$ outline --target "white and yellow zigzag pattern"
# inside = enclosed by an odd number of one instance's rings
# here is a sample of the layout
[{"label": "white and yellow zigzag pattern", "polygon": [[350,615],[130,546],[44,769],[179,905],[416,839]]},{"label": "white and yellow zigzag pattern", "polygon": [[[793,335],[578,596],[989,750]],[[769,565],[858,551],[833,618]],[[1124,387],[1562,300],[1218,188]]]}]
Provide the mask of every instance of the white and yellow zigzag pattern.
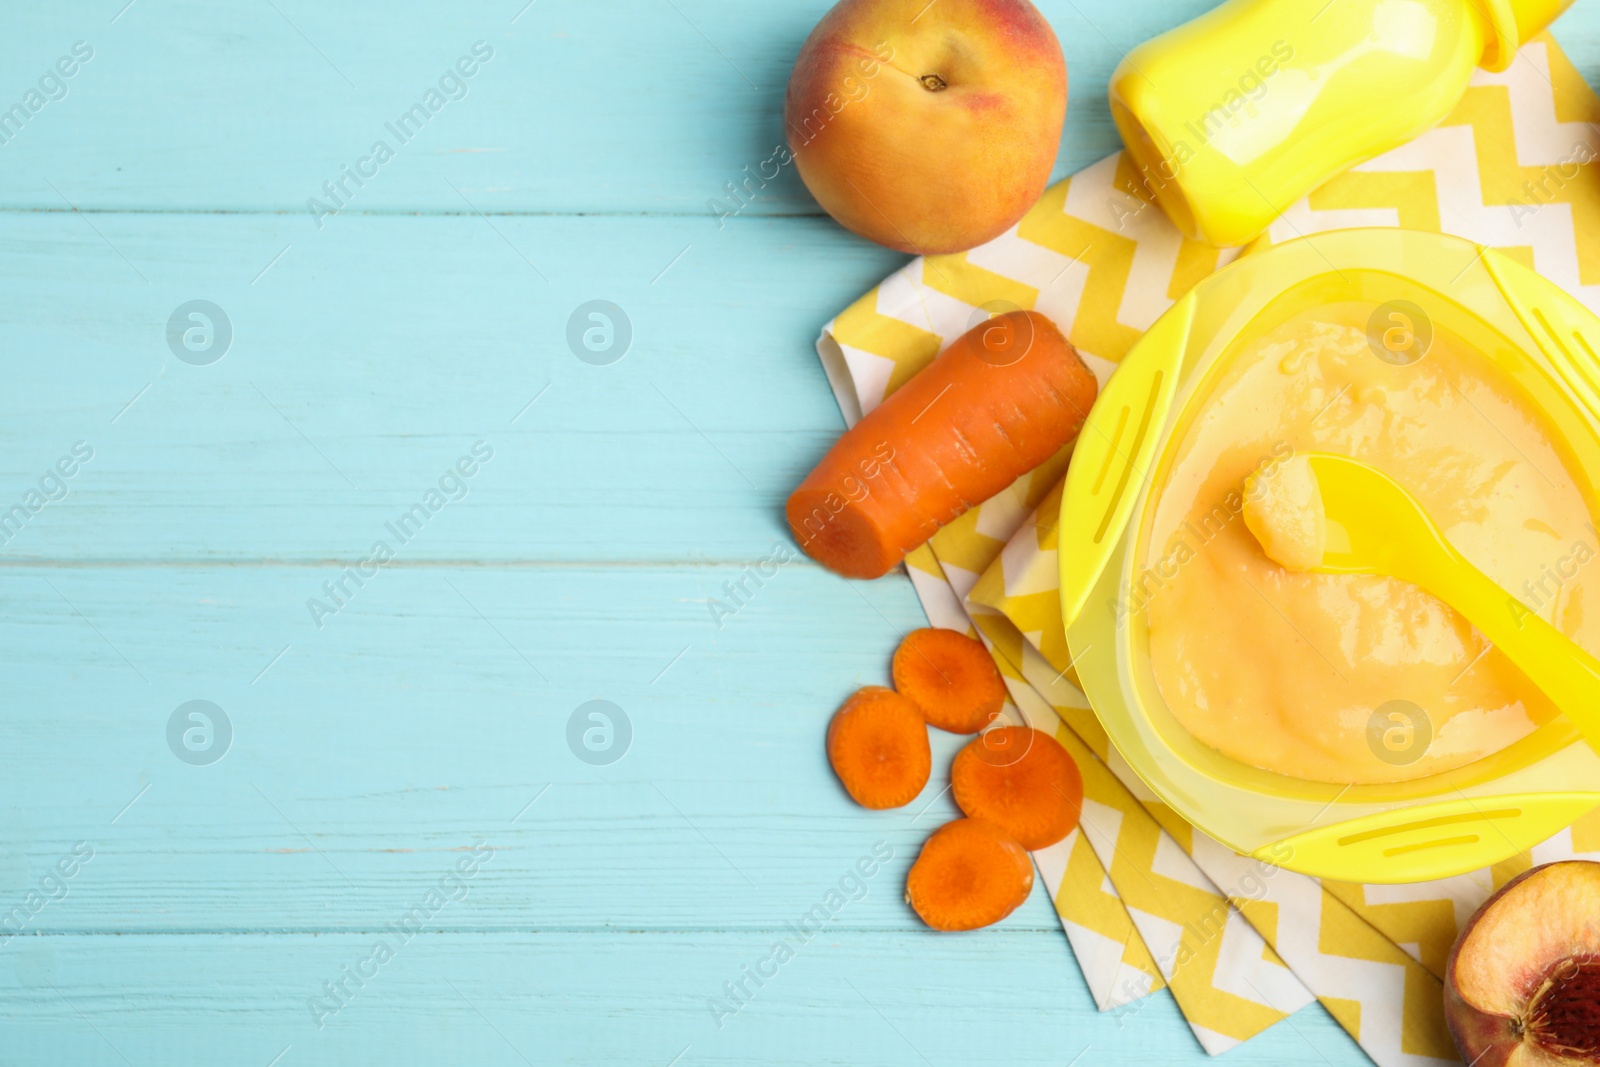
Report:
[{"label": "white and yellow zigzag pattern", "polygon": [[[1382,1067],[1447,1062],[1455,1057],[1440,1020],[1439,979],[1460,922],[1498,885],[1533,863],[1574,855],[1600,856],[1600,812],[1524,856],[1463,878],[1403,887],[1326,884],[1281,870],[1271,876],[1188,827],[1150,796],[1107,743],[1070,672],[1057,603],[1054,518],[1064,454],[948,528],[907,562],[932,622],[978,633],[987,641],[1013,691],[1018,713],[1041,725],[1053,711],[1057,734],[1084,766],[1087,798],[1083,830],[1036,858],[1099,1006],[1136,1011],[1139,997],[1168,983],[1202,1045],[1214,1053],[1247,1038],[1315,995]],[[1014,230],[969,253],[914,260],[830,322],[817,346],[849,422],[879,402],[970,326],[977,306],[995,299],[1037,308],[1061,324],[1102,382],[1141,333],[1188,287],[1240,254],[1184,240],[1139,193],[1127,160],[1116,155],[1051,188]],[[1600,206],[1600,103],[1548,35],[1540,35],[1500,74],[1478,73],[1460,106],[1440,127],[1327,183],[1285,215],[1243,254],[1270,243],[1352,225],[1397,225],[1456,233],[1506,250],[1600,311]]]},{"label": "white and yellow zigzag pattern", "polygon": [[[1167,984],[1200,1043],[1211,1055],[1226,1051],[1311,1001],[1312,996],[1253,928],[1231,905],[1102,760],[1108,746],[1080,692],[1065,682],[1029,684],[1017,664],[1030,663],[1047,670],[1037,651],[1000,615],[978,612],[964,615],[954,592],[961,573],[944,571],[926,546],[912,555],[909,570],[933,624],[975,632],[986,642],[1006,678],[1014,701],[1006,710],[1011,717],[1051,731],[1073,755],[1085,775],[1085,810],[1080,831],[1035,858],[1099,1007],[1132,1013],[1139,998]],[[1053,707],[1041,693],[1069,702]]]},{"label": "white and yellow zigzag pattern", "polygon": [[[1099,1010],[1119,1009],[1165,986],[1165,981],[1093,848],[1077,830],[1063,842],[1034,854],[1043,880]],[[923,546],[907,557],[908,571],[932,625],[974,633],[965,610],[930,548]]]},{"label": "white and yellow zigzag pattern", "polygon": [[[1014,232],[970,253],[913,261],[830,323],[820,350],[850,422],[931,361],[944,344],[968,329],[979,304],[996,299],[1042,310],[1070,328],[1066,331],[1102,380],[1138,336],[1188,285],[1216,268],[1221,258],[1215,250],[1178,238],[1158,212],[1134,197],[1132,178],[1114,157],[1051,189]],[[1231,1048],[1309,1001],[1309,994],[1274,956],[1258,935],[1185,857],[1136,800],[1072,729],[1057,731],[1086,767],[1101,767],[1086,785],[1093,818],[1067,849],[1040,857],[1040,868],[1099,1006],[1122,1007],[1168,983],[1201,1044],[1212,1054]],[[1043,499],[1056,493],[1067,458],[1063,454],[942,531],[908,560],[908,567],[932,622],[966,630],[965,599]],[[1031,646],[997,614],[982,619],[984,637],[1010,646],[1017,662]],[[1176,878],[1144,861],[1159,854],[1183,869]],[[1079,694],[1080,730],[1094,720]],[[1020,673],[996,652],[1016,686]],[[1256,990],[1262,985],[1279,992],[1275,1002]],[[1105,754],[1104,734],[1094,739]]]}]

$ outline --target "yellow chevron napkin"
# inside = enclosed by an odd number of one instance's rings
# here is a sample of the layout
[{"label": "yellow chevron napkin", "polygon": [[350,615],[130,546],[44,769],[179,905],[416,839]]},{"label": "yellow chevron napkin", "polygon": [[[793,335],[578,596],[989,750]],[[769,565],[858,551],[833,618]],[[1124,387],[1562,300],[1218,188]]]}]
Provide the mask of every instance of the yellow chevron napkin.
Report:
[{"label": "yellow chevron napkin", "polygon": [[[1319,881],[1242,858],[1189,826],[1151,795],[1108,743],[1070,669],[1057,598],[1055,519],[1067,456],[1063,453],[950,526],[908,559],[908,571],[932,623],[973,632],[987,643],[1011,690],[1009,713],[1056,734],[1084,771],[1086,799],[1080,831],[1034,857],[1098,1006],[1122,1015],[1136,1014],[1150,992],[1168,987],[1204,1049],[1221,1053],[1318,999],[1381,1067],[1457,1062],[1440,1011],[1443,964],[1460,924],[1499,884],[1535,863],[1579,855],[1600,859],[1600,814],[1592,815],[1521,857],[1467,876],[1408,886],[1362,886]],[[1513,254],[1600,313],[1600,103],[1549,35],[1540,35],[1500,74],[1477,72],[1464,99],[1445,122],[1411,142],[1336,178],[1288,209],[1263,237],[1244,250],[1219,250],[1184,239],[1143,195],[1127,157],[1111,156],[1053,187],[1012,231],[967,253],[914,259],[826,325],[817,347],[847,420],[853,422],[921,368],[998,301],[1041,310],[1062,326],[1102,382],[1145,328],[1200,278],[1266,244],[1349,226],[1385,225],[1450,232]]]}]

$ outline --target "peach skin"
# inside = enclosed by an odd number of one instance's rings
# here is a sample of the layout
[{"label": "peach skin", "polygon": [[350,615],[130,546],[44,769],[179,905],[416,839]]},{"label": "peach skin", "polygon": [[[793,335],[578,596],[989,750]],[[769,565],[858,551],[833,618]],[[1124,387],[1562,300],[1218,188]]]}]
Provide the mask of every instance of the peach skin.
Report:
[{"label": "peach skin", "polygon": [[1059,143],[1067,100],[1067,73],[1059,43],[1047,20],[1026,0],[844,0],[826,14],[803,44],[788,86],[785,104],[786,133],[801,178],[822,207],[844,227],[885,246],[917,255],[967,250],[1005,232],[1033,205],[1046,187]]}]

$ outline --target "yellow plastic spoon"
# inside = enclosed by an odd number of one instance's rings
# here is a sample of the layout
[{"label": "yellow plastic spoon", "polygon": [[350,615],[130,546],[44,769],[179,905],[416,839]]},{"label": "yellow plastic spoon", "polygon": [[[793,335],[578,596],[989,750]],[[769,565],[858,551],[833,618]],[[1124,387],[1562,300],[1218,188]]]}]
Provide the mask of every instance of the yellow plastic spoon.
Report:
[{"label": "yellow plastic spoon", "polygon": [[1412,583],[1462,613],[1578,726],[1590,745],[1600,752],[1600,662],[1473,566],[1446,539],[1413,496],[1385,473],[1350,457],[1312,452],[1297,453],[1247,480],[1244,518],[1270,558],[1291,569],[1319,572],[1387,575]]}]

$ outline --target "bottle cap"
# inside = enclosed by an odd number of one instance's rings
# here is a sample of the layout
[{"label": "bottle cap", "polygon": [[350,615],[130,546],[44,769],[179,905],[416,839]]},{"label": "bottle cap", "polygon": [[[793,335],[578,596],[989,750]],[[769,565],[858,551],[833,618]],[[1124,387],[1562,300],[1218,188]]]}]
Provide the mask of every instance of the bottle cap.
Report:
[{"label": "bottle cap", "polygon": [[1486,46],[1481,65],[1484,69],[1495,72],[1508,68],[1516,52],[1527,40],[1547,27],[1572,4],[1573,0],[1469,0],[1482,11],[1485,7],[1493,35]]}]

